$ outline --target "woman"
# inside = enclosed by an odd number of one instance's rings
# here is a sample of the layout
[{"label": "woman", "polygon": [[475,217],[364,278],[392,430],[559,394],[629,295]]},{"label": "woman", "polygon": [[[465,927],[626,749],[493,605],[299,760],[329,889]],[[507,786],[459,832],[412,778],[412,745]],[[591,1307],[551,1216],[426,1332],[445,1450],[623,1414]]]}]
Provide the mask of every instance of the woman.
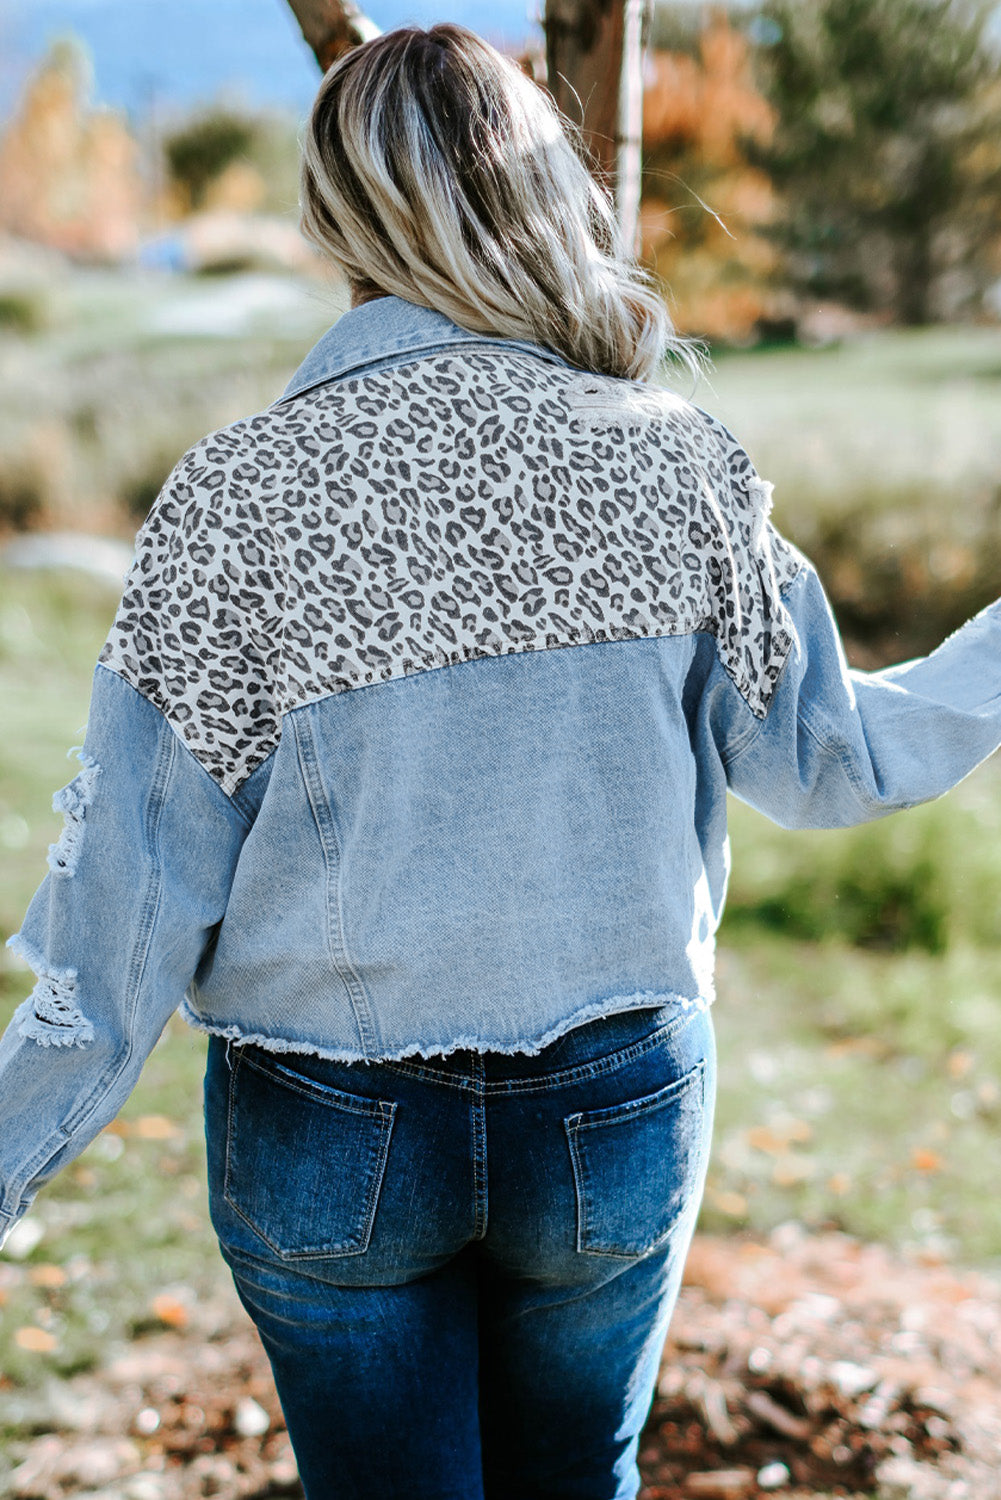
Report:
[{"label": "woman", "polygon": [[15,944],[39,977],[1,1043],[3,1224],[116,1113],[175,1005],[210,1036],[206,1107],[212,1216],[239,1291],[268,1348],[309,1500],[364,1496],[607,1500],[637,1493],[636,1450],[704,1179],[713,1101],[712,945],[726,890],[726,787],[788,825],[853,824],[942,793],[1001,741],[1001,607],[992,606],[927,659],[871,676],[850,672],[814,571],[768,524],[768,487],[716,421],[648,382],[677,343],[644,276],[617,253],[608,206],[569,147],[546,98],[486,44],[455,26],[396,31],[352,52],[326,75],[306,134],[303,223],[353,285],[356,306],[319,342],[275,406],[205,439],[180,461],[138,539],[136,561],[97,672],[82,774],[57,798],[67,825]]}]

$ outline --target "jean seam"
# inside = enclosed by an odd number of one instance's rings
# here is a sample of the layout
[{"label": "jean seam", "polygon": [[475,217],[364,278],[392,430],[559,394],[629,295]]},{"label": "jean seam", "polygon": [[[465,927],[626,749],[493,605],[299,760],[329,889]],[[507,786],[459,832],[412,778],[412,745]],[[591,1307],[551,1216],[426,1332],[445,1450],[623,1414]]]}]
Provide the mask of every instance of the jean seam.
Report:
[{"label": "jean seam", "polygon": [[[648,1035],[590,1063],[583,1063],[538,1077],[506,1080],[484,1080],[483,1087],[487,1095],[502,1095],[533,1092],[566,1086],[611,1072],[641,1057],[674,1036],[696,1017],[704,1014],[703,1009],[693,1007],[675,1017]],[[444,1072],[428,1066],[397,1059],[373,1064],[447,1088],[474,1089],[479,1086],[474,1075],[453,1078]],[[612,1015],[624,1015],[628,1012],[612,1012]]]},{"label": "jean seam", "polygon": [[160,824],[176,759],[178,739],[165,718],[158,738],[156,758],[146,799],[143,818],[143,852],[146,864],[145,889],[137,920],[127,977],[123,1013],[125,1024],[124,1045],[119,1047],[92,1091],[62,1124],[61,1131],[67,1140],[85,1128],[86,1122],[111,1092],[132,1055],[135,1045],[136,1016],[140,995],[146,980],[147,966],[163,895],[163,875],[160,845]]},{"label": "jean seam", "polygon": [[472,1240],[481,1240],[486,1236],[488,1214],[486,1112],[484,1066],[481,1058],[473,1057],[475,1092],[471,1107],[472,1152],[472,1181],[474,1212]]},{"label": "jean seam", "polygon": [[240,1061],[263,1077],[275,1082],[277,1086],[286,1088],[313,1102],[367,1118],[381,1119],[392,1118],[396,1108],[395,1102],[372,1098],[362,1095],[354,1095],[347,1091],[329,1088],[303,1075],[292,1074],[290,1070],[273,1070],[262,1066],[251,1057],[244,1055],[245,1049],[236,1049],[241,1055]]},{"label": "jean seam", "polygon": [[571,1117],[575,1134],[606,1126],[620,1120],[629,1120],[642,1117],[667,1105],[697,1086],[704,1089],[705,1059],[700,1059],[679,1078],[650,1095],[594,1110],[578,1111]]}]

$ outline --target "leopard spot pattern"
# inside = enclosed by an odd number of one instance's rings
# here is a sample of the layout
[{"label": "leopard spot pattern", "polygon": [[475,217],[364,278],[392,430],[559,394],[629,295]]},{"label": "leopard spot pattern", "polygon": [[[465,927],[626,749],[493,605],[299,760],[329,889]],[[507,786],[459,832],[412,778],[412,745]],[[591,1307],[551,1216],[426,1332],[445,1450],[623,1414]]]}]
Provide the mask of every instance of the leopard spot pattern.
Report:
[{"label": "leopard spot pattern", "polygon": [[769,490],[727,431],[691,404],[654,388],[557,367],[525,353],[463,347],[310,389],[203,439],[177,465],[139,535],[135,561],[101,661],[155,703],[221,788],[231,794],[277,745],[283,713],[317,698],[487,656],[710,631],[724,667],[754,713],[763,717],[793,640],[780,595],[803,561],[768,523]]}]

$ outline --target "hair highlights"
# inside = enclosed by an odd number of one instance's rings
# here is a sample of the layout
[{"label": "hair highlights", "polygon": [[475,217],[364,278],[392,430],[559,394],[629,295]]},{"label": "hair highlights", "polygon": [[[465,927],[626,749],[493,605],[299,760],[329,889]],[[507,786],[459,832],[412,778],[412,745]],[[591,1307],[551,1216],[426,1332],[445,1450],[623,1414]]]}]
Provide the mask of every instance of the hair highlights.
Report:
[{"label": "hair highlights", "polygon": [[696,362],[688,342],[675,335],[661,296],[649,275],[619,250],[612,206],[568,141],[553,103],[516,65],[472,33],[451,24],[394,30],[350,51],[326,73],[305,134],[302,172],[303,231],[363,291],[387,293],[442,312],[466,329],[542,343],[582,368],[634,379],[649,379],[669,353],[690,367]]}]

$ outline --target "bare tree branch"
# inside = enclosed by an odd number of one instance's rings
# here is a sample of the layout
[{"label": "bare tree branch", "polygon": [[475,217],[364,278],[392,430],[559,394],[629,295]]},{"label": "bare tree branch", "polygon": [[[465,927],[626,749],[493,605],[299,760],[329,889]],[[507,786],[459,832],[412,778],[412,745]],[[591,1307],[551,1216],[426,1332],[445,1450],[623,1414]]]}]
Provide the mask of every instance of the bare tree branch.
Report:
[{"label": "bare tree branch", "polygon": [[364,14],[352,0],[287,0],[298,21],[304,38],[314,53],[321,68],[324,72],[346,52],[380,34],[380,28]]}]

